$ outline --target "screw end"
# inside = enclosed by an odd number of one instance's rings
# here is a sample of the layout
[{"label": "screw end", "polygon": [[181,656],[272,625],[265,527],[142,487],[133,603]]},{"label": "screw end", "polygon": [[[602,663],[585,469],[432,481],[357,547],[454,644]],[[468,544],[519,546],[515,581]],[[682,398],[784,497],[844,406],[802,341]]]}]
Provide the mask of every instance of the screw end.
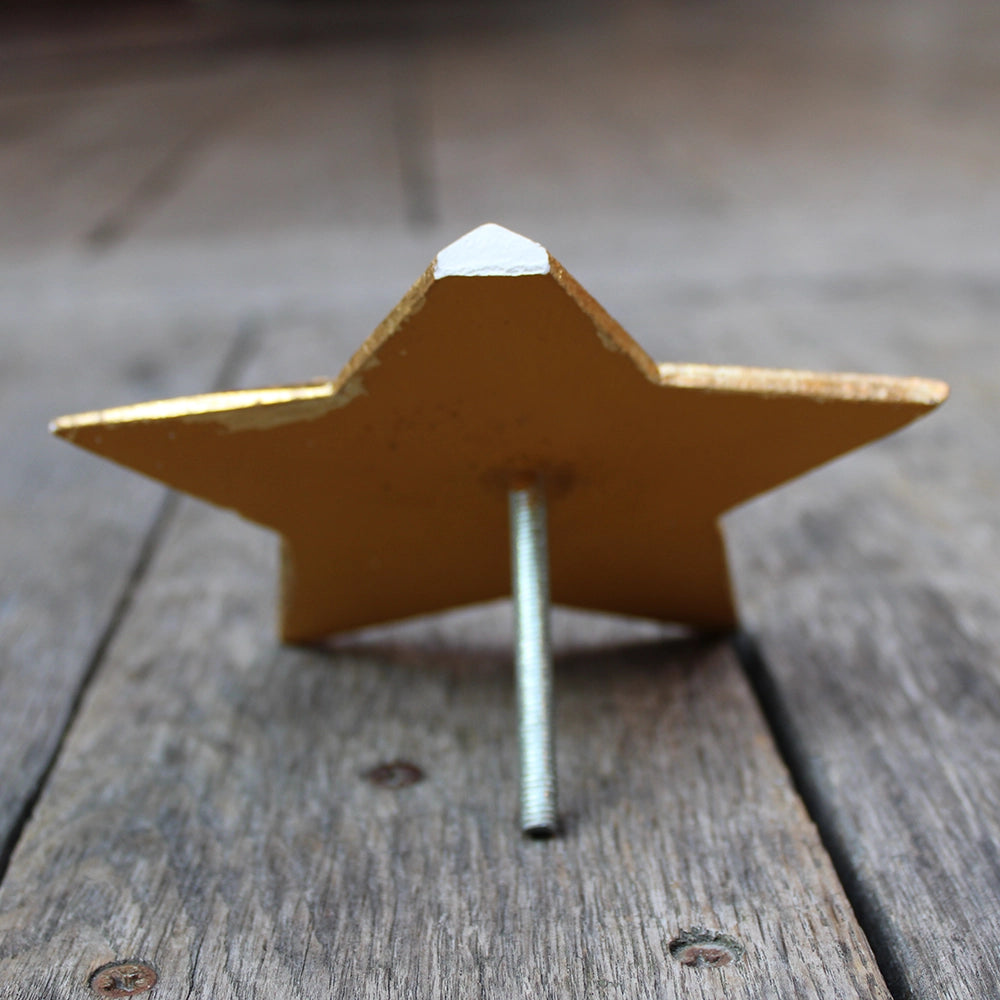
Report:
[{"label": "screw end", "polygon": [[557,822],[554,821],[550,823],[526,825],[522,827],[523,834],[528,838],[534,840],[546,840],[555,837],[559,831],[559,827]]}]

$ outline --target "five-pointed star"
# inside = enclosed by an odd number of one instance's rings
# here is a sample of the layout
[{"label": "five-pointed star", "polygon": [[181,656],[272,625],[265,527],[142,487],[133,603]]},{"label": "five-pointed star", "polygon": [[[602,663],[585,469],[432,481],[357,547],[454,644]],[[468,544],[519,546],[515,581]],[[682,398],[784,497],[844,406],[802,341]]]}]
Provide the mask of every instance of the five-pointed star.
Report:
[{"label": "five-pointed star", "polygon": [[526,473],[544,477],[549,497],[551,588],[554,602],[711,627],[729,626],[735,617],[718,517],[732,506],[865,442],[887,434],[943,402],[948,387],[930,380],[653,362],[543,247],[498,226],[487,224],[445,249],[335,379],[298,386],[206,394],[61,418],[52,425],[56,435],[280,532],[284,547],[282,636],[300,642],[350,628],[503,596],[510,591],[505,495],[511,482]]}]

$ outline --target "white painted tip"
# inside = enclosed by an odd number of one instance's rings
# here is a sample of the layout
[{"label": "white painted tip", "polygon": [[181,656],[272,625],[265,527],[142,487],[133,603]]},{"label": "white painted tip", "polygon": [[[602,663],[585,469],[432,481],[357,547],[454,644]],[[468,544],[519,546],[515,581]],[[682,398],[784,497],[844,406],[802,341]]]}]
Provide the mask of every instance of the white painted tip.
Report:
[{"label": "white painted tip", "polygon": [[434,278],[451,276],[512,276],[548,274],[550,269],[548,252],[540,244],[496,224],[488,223],[478,227],[440,251],[434,263]]}]

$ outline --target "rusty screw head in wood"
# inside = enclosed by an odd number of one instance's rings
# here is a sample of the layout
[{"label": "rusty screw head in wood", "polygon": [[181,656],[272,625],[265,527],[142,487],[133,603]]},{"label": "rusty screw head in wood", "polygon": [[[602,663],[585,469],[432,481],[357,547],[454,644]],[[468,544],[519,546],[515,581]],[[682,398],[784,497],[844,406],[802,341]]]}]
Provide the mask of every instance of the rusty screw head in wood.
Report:
[{"label": "rusty screw head in wood", "polygon": [[136,961],[110,963],[98,969],[90,976],[89,987],[95,993],[104,997],[122,997],[133,996],[150,990],[157,982],[157,973],[148,963]]},{"label": "rusty screw head in wood", "polygon": [[398,790],[414,784],[422,780],[424,775],[419,767],[407,761],[395,760],[377,766],[366,772],[365,777],[374,785],[392,790]]},{"label": "rusty screw head in wood", "polygon": [[734,938],[724,934],[699,927],[695,927],[681,932],[669,945],[670,955],[683,965],[694,968],[720,968],[739,961],[745,951],[744,946]]}]

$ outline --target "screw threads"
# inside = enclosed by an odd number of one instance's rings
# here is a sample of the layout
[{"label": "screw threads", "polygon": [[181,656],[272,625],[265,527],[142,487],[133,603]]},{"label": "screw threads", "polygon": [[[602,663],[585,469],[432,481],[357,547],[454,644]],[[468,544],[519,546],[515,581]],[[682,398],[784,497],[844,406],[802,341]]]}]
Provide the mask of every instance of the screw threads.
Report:
[{"label": "screw threads", "polygon": [[524,833],[537,837],[552,836],[557,828],[557,793],[553,738],[552,662],[549,630],[550,612],[546,503],[543,486],[536,482],[509,490],[509,510],[511,545],[512,585],[516,630],[516,676],[519,727],[521,826]]}]

